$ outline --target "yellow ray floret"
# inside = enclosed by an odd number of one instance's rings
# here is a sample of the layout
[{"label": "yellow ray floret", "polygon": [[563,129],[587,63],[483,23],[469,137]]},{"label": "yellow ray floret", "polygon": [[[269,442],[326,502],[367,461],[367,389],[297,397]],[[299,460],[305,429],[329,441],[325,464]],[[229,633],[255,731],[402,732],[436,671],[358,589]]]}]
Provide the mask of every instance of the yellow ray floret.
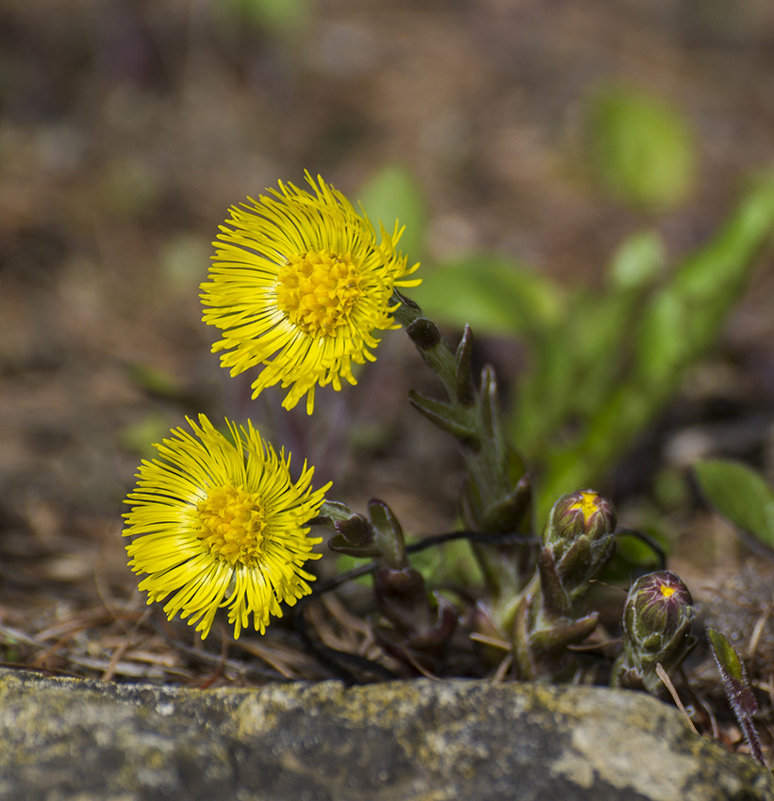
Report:
[{"label": "yellow ray floret", "polygon": [[263,634],[272,616],[282,616],[281,603],[293,605],[297,599],[312,592],[308,583],[315,577],[303,569],[305,561],[321,557],[311,549],[322,539],[310,537],[306,522],[316,516],[330,483],[316,492],[310,487],[314,469],[304,464],[299,478],[293,482],[290,473],[290,457],[266,444],[249,421],[246,428],[227,421],[229,437],[216,430],[205,415],[199,415],[198,424],[187,417],[192,433],[182,428],[173,429],[170,437],[157,444],[158,458],[142,461],[137,474],[137,485],[124,502],[130,505],[123,534],[131,539],[126,546],[133,572],[146,575],[139,584],[149,603],[168,599],[163,609],[170,621],[177,613],[206,638],[219,607],[228,607],[228,622],[234,626],[234,637],[250,625]]},{"label": "yellow ray floret", "polygon": [[330,385],[339,391],[344,380],[354,385],[353,365],[373,361],[379,331],[395,328],[393,289],[418,285],[421,280],[408,278],[420,265],[407,266],[407,258],[395,249],[402,232],[397,223],[391,235],[382,227],[378,242],[375,230],[365,215],[357,212],[345,196],[318,177],[316,182],[307,171],[306,179],[312,192],[281,182],[266,195],[230,208],[230,218],[220,227],[208,280],[201,285],[204,322],[220,329],[223,338],[213,345],[212,352],[221,352],[221,365],[235,375],[257,366],[262,368],[252,385],[254,398],[265,388],[278,384],[289,390],[282,405],[290,410],[305,396],[307,413],[313,412],[315,386]]}]

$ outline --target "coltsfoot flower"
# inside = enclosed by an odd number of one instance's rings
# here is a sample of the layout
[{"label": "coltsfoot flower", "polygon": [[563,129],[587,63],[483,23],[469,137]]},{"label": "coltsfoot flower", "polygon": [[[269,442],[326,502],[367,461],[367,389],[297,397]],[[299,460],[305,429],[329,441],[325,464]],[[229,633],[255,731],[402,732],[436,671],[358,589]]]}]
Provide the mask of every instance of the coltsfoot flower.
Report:
[{"label": "coltsfoot flower", "polygon": [[124,501],[131,506],[122,535],[133,538],[126,546],[133,572],[145,575],[138,587],[147,593],[148,603],[169,599],[163,609],[170,621],[177,613],[206,638],[218,607],[228,607],[228,623],[233,624],[235,638],[253,622],[254,629],[263,634],[272,616],[282,616],[281,603],[292,604],[312,591],[308,583],[315,577],[302,568],[306,561],[321,557],[311,549],[322,539],[310,537],[307,522],[317,514],[330,483],[315,492],[310,486],[314,470],[305,463],[296,482],[290,477],[290,458],[264,441],[249,421],[246,428],[227,421],[229,437],[218,431],[204,415],[199,415],[198,424],[187,417],[192,433],[180,427],[156,446],[159,458],[140,462],[136,487]]},{"label": "coltsfoot flower", "polygon": [[395,287],[417,286],[421,280],[408,278],[420,265],[407,266],[407,258],[395,249],[402,231],[397,224],[391,235],[382,227],[379,242],[374,228],[365,215],[357,212],[345,196],[318,177],[316,182],[307,171],[306,180],[312,192],[281,182],[266,195],[230,208],[230,218],[221,227],[215,244],[216,252],[206,283],[201,284],[204,322],[221,330],[223,336],[211,349],[221,353],[221,365],[234,376],[257,366],[263,367],[252,385],[254,398],[265,388],[278,384],[289,390],[282,405],[290,410],[306,395],[306,412],[313,412],[315,387],[330,385],[339,391],[344,380],[354,385],[353,365],[375,360],[373,349],[379,344],[378,332],[398,327],[392,316],[397,307],[391,299]]}]

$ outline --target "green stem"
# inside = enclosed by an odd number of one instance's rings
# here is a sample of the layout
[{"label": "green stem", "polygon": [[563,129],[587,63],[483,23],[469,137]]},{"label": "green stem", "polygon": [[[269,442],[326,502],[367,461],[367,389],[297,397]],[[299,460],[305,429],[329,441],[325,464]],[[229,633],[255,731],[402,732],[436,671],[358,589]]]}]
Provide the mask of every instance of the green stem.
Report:
[{"label": "green stem", "polygon": [[450,399],[454,399],[456,395],[456,360],[448,342],[441,336],[437,326],[423,316],[421,308],[415,302],[395,291],[392,300],[399,305],[394,314],[395,319],[408,332],[426,363],[441,380]]},{"label": "green stem", "polygon": [[[416,396],[411,399],[417,409],[443,429],[454,434],[461,443],[467,474],[463,513],[467,524],[478,531],[495,533],[504,530],[515,530],[525,515],[526,510],[507,503],[524,471],[520,462],[508,448],[503,437],[494,371],[488,367],[484,369],[480,386],[476,387],[472,379],[470,368],[471,333],[468,327],[455,355],[435,323],[423,316],[421,307],[396,291],[392,299],[396,302],[395,318],[404,328],[416,346],[423,360],[439,378],[445,390],[446,402],[441,403]],[[473,551],[479,563],[491,596],[495,599],[514,597],[521,583],[518,549],[475,545]],[[509,516],[502,513],[511,509],[515,512]]]}]

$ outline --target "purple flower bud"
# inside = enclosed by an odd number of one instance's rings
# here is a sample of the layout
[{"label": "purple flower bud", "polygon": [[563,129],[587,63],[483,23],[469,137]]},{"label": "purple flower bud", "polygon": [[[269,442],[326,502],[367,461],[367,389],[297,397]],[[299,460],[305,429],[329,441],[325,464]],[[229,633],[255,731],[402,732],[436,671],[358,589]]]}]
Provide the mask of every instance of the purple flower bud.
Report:
[{"label": "purple flower bud", "polygon": [[554,550],[555,557],[561,558],[564,552],[579,538],[595,540],[609,536],[615,528],[616,516],[612,504],[593,490],[581,490],[561,497],[554,505],[551,511],[545,535],[545,544]]},{"label": "purple flower bud", "polygon": [[570,601],[574,602],[587,591],[590,579],[598,575],[611,557],[614,545],[613,534],[616,523],[616,516],[612,504],[593,490],[582,490],[562,497],[553,505],[543,537],[545,550],[549,552],[556,573]]},{"label": "purple flower bud", "polygon": [[614,668],[613,681],[624,686],[644,688],[657,695],[663,688],[656,669],[659,664],[668,674],[677,668],[695,644],[691,629],[695,613],[690,592],[677,575],[669,571],[658,571],[640,577],[630,588],[624,609],[623,620],[624,639],[622,652]]},{"label": "purple flower bud", "polygon": [[691,593],[677,575],[669,571],[659,571],[643,576],[634,583],[629,592],[624,611],[624,627],[627,635],[638,642],[643,649],[659,651],[669,647],[674,639],[684,637],[694,615]]}]

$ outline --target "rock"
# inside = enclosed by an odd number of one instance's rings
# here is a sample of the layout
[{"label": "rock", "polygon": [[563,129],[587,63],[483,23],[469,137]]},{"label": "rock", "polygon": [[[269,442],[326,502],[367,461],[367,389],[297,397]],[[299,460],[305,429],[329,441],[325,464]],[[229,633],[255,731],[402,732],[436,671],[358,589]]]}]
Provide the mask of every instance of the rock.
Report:
[{"label": "rock", "polygon": [[754,801],[774,798],[769,775],[746,756],[729,754],[717,744],[692,734],[676,710],[644,694],[595,688],[470,681],[410,681],[347,688],[340,683],[276,684],[260,688],[199,690],[42,677],[28,672],[0,669],[0,799],[18,801],[208,801],[228,799],[243,801],[389,801],[393,799],[511,801],[624,801],[704,801]]}]

